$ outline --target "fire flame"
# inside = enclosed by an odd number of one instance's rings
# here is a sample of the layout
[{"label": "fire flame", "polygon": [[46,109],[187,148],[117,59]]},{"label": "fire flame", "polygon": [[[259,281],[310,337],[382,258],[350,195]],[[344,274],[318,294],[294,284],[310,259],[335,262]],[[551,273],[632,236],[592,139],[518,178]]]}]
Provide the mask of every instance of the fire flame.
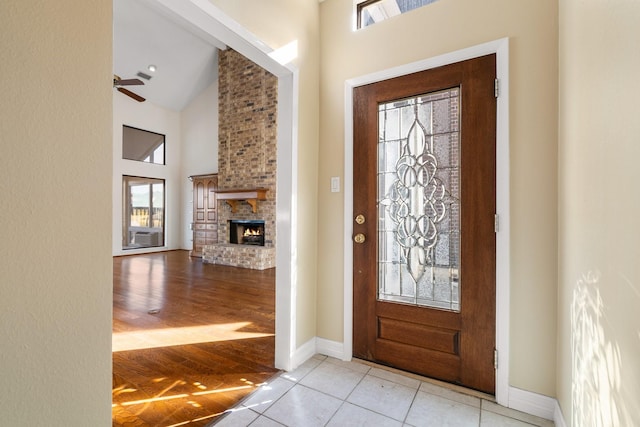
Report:
[{"label": "fire flame", "polygon": [[253,236],[257,236],[261,235],[260,230],[258,229],[252,229],[246,228],[243,234],[244,237]]}]

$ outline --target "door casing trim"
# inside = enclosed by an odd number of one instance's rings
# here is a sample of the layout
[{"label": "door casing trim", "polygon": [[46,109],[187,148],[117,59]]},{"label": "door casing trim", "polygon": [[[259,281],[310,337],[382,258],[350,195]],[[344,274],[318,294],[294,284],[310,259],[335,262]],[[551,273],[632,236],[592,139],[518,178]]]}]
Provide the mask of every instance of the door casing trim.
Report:
[{"label": "door casing trim", "polygon": [[296,202],[298,171],[297,160],[298,156],[299,90],[299,69],[291,63],[280,64],[272,55],[273,49],[228,16],[220,9],[207,0],[141,0],[147,5],[170,19],[196,30],[200,36],[210,37],[232,48],[278,78],[277,112],[278,116],[277,135],[277,152],[276,233],[278,237],[276,244],[276,272],[275,362],[275,367],[287,371],[295,368],[294,357],[298,349],[296,344],[297,276],[298,257],[295,247],[297,239],[297,206]]},{"label": "door casing trim", "polygon": [[509,38],[502,38],[497,40],[355,78],[345,81],[345,104],[344,199],[344,303],[343,360],[351,360],[353,351],[353,245],[352,241],[353,219],[353,88],[387,79],[454,63],[490,54],[496,53],[496,72],[500,90],[497,103],[496,144],[496,212],[499,216],[499,230],[496,234],[496,348],[498,352],[498,363],[496,371],[496,386],[495,395],[497,403],[506,406],[509,401],[509,331],[510,309],[509,305],[510,285],[510,223],[509,208],[510,204],[509,161]]}]

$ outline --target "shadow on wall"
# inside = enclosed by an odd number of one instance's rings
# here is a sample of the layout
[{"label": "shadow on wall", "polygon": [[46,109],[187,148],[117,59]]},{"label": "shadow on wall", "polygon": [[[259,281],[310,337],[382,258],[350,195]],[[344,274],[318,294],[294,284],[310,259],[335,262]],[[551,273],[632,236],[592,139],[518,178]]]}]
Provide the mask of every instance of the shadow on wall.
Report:
[{"label": "shadow on wall", "polygon": [[[612,310],[616,310],[615,305],[606,305],[601,294],[601,272],[596,270],[585,273],[578,282],[574,292],[571,311],[572,335],[572,425],[582,427],[635,426],[639,421],[637,417],[640,412],[640,403],[630,390],[625,390],[625,382],[638,380],[622,374],[626,364],[637,364],[639,360],[626,360],[618,342],[610,339],[614,327],[610,318]],[[637,336],[640,341],[640,331],[633,331]]]}]

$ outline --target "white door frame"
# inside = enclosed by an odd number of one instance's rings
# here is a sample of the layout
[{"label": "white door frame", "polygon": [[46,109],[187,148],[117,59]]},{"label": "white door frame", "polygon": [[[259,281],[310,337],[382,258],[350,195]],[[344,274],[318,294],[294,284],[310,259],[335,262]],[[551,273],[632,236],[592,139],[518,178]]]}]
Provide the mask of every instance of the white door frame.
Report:
[{"label": "white door frame", "polygon": [[345,208],[344,225],[344,326],[343,360],[350,360],[353,352],[353,246],[352,238],[353,222],[353,88],[404,75],[495,53],[496,57],[497,77],[499,81],[499,96],[497,100],[496,157],[496,212],[499,216],[499,230],[496,235],[496,347],[499,358],[496,373],[496,399],[499,404],[507,406],[509,399],[509,318],[510,262],[509,236],[510,232],[509,214],[509,43],[508,37],[435,57],[351,79],[345,82],[345,151],[344,204]]},{"label": "white door frame", "polygon": [[275,75],[278,79],[277,173],[276,212],[276,312],[275,327],[275,368],[289,370],[293,368],[293,355],[295,350],[296,322],[295,324],[297,278],[296,273],[297,258],[294,251],[296,236],[297,220],[295,198],[297,187],[298,72],[297,68],[287,64],[283,65],[270,56],[273,50],[207,0],[141,0],[146,4],[204,38],[213,45],[220,47],[218,41],[232,48],[258,65]]}]

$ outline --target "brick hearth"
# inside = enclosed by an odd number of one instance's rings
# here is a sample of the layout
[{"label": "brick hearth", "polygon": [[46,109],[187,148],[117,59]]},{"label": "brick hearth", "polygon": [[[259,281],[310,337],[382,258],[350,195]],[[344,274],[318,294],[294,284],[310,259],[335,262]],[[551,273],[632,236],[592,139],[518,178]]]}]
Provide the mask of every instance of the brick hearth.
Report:
[{"label": "brick hearth", "polygon": [[203,261],[207,263],[226,265],[258,270],[263,270],[275,267],[275,248],[249,245],[229,244],[218,244],[214,245],[208,245],[203,248]]}]

